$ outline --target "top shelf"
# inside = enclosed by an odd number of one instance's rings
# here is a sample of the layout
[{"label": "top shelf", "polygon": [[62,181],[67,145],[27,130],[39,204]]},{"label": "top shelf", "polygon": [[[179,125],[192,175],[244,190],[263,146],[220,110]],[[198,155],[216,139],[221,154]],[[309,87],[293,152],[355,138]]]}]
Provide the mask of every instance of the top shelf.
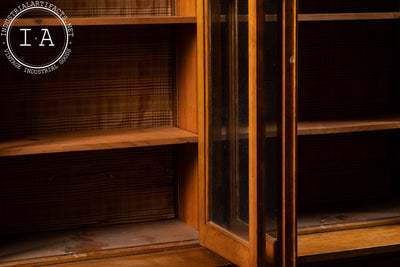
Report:
[{"label": "top shelf", "polygon": [[[194,24],[197,22],[197,18],[194,16],[134,16],[136,17],[130,16],[132,17],[84,17],[80,18],[76,17],[69,18],[68,21],[74,26],[93,26],[116,25],[143,25],[166,24]],[[14,26],[58,26],[60,25],[59,21],[55,18],[31,18],[27,19],[19,19],[15,21]],[[5,20],[1,18],[0,23],[2,26]]]},{"label": "top shelf", "polygon": [[[298,22],[317,21],[336,21],[367,20],[391,20],[400,19],[400,12],[378,12],[374,13],[368,12],[370,13],[332,13],[310,14],[298,14]],[[277,22],[277,14],[265,14],[265,22]],[[238,22],[248,22],[248,15],[238,15]],[[229,17],[225,15],[220,15],[220,22],[227,22]]]}]

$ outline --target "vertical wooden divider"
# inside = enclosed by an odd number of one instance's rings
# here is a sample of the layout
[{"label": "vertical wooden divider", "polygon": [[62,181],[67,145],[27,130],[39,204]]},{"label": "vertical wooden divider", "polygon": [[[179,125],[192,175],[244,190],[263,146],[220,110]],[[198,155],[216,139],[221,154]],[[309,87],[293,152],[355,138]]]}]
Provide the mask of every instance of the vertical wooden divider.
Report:
[{"label": "vertical wooden divider", "polygon": [[196,25],[176,25],[176,38],[177,45],[176,49],[177,59],[176,73],[178,74],[177,81],[178,111],[178,127],[182,129],[197,133],[198,131],[198,118],[197,110],[198,106],[197,99],[197,48]]},{"label": "vertical wooden divider", "polygon": [[297,0],[283,0],[282,3],[282,103],[281,111],[282,129],[282,136],[283,140],[281,144],[282,156],[282,214],[280,223],[281,227],[280,239],[281,237],[282,266],[288,267],[291,266],[296,266],[297,248],[296,201],[296,158],[297,128],[297,66]]},{"label": "vertical wooden divider", "polygon": [[206,52],[206,42],[209,38],[209,32],[206,28],[208,17],[207,9],[209,4],[207,0],[197,0],[196,12],[197,14],[197,49],[198,53],[197,57],[198,63],[198,123],[199,130],[198,143],[198,151],[199,161],[198,159],[199,169],[198,173],[199,177],[199,218],[200,242],[204,244],[206,238],[207,226],[206,228],[208,210],[207,187],[207,176],[208,168],[206,162],[208,159],[208,150],[206,145],[208,142],[208,138],[206,132],[207,119],[206,112],[208,109],[207,82],[209,78],[208,71],[208,64],[209,60],[208,55]]},{"label": "vertical wooden divider", "polygon": [[179,145],[178,148],[178,208],[178,218],[195,229],[199,230],[199,212],[198,205],[199,207],[198,178],[198,165],[197,144],[187,144],[185,145]]},{"label": "vertical wooden divider", "polygon": [[[176,25],[176,58],[177,77],[176,81],[178,104],[178,127],[191,132],[198,133],[198,103],[197,80],[197,29],[196,25]],[[188,144],[178,146],[178,207],[178,216],[180,220],[198,230],[199,228],[199,216],[198,155],[198,145]],[[196,0],[176,0],[176,16],[196,16]]]},{"label": "vertical wooden divider", "polygon": [[264,150],[265,130],[264,123],[265,125],[264,80],[264,58],[263,54],[264,50],[264,25],[265,21],[264,8],[264,0],[249,0],[249,98],[249,237],[250,249],[249,266],[265,266],[266,253],[265,248],[266,225],[265,220],[265,154]]},{"label": "vertical wooden divider", "polygon": [[176,0],[176,15],[179,16],[196,16],[196,9],[197,11],[196,4],[196,0]]}]

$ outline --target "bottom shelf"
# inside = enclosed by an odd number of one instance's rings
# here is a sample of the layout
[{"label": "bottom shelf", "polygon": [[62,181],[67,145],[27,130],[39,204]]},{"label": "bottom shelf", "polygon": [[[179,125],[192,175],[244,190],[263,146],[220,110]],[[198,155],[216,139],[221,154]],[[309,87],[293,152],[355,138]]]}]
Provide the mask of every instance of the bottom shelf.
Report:
[{"label": "bottom shelf", "polygon": [[354,258],[365,255],[372,255],[384,253],[400,252],[400,199],[396,198],[378,199],[348,203],[341,203],[317,206],[307,208],[303,207],[299,208],[298,225],[298,263],[311,263]]},{"label": "bottom shelf", "polygon": [[301,235],[298,236],[298,264],[305,263],[354,258],[365,255],[374,255],[386,253],[400,252],[400,225],[390,225],[386,226],[382,226],[348,230],[320,233]]},{"label": "bottom shelf", "polygon": [[28,263],[31,266],[39,266],[45,264],[51,264],[103,258],[138,254],[148,252],[155,252],[171,248],[182,248],[195,247],[199,246],[198,235],[198,231],[178,220],[166,220],[161,221],[102,227],[84,228],[72,230],[27,234],[4,236],[0,238],[0,266],[23,266]]},{"label": "bottom shelf", "polygon": [[400,199],[394,198],[388,199],[379,199],[349,203],[343,203],[327,205],[315,206],[311,208],[299,208],[298,225],[298,234],[305,234],[332,231],[355,228],[381,225],[396,224],[400,224]]},{"label": "bottom shelf", "polygon": [[[88,267],[111,266],[132,266],[171,267],[181,266],[200,267],[208,267],[235,266],[228,261],[216,254],[203,247],[199,247],[195,248],[191,248],[147,254],[128,256],[97,260],[63,264],[62,267]],[[50,265],[53,266],[60,266],[58,265]]]}]

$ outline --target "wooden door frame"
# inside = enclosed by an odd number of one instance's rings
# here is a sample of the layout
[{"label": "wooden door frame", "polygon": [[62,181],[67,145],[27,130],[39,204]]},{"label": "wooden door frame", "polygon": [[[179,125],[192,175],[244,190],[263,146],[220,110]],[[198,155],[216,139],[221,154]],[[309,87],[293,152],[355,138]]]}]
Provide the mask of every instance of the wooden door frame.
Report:
[{"label": "wooden door frame", "polygon": [[249,262],[250,266],[265,266],[266,262],[266,227],[265,182],[265,153],[264,149],[265,145],[265,119],[264,60],[264,26],[265,22],[264,7],[264,0],[249,0],[248,18],[249,32],[249,235],[250,251]]},{"label": "wooden door frame", "polygon": [[297,254],[297,232],[296,203],[297,183],[296,179],[297,149],[297,56],[297,0],[282,0],[281,34],[282,42],[282,83],[280,120],[282,124],[280,128],[282,140],[280,141],[282,155],[281,156],[282,189],[281,196],[282,209],[279,224],[280,228],[279,249],[282,266],[295,267]]}]

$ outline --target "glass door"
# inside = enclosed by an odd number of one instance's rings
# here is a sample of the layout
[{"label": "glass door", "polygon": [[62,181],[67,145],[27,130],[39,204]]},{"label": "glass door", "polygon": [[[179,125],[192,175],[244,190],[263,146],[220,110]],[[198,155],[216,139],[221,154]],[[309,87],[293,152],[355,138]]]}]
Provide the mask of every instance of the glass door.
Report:
[{"label": "glass door", "polygon": [[[199,54],[204,56],[204,72],[200,72],[199,85],[204,87],[203,108],[199,110],[204,114],[204,118],[200,118],[200,125],[204,135],[199,138],[200,172],[200,241],[208,248],[240,266],[261,266],[270,265],[281,266],[286,263],[284,257],[296,257],[287,253],[288,242],[295,244],[295,240],[288,240],[288,224],[294,226],[294,221],[286,220],[287,214],[293,214],[294,204],[294,198],[286,203],[287,189],[294,185],[294,177],[286,173],[289,156],[294,152],[286,147],[286,138],[290,137],[287,116],[294,118],[294,113],[287,114],[288,109],[284,102],[289,91],[285,90],[286,81],[284,60],[291,58],[288,64],[295,61],[295,54],[290,58],[284,45],[286,34],[282,27],[288,2],[278,0],[208,0],[197,10],[204,15],[198,23],[200,31],[204,31],[204,38],[198,41],[204,49]],[[295,141],[288,145],[294,147]]]},{"label": "glass door", "polygon": [[244,19],[240,20],[247,15],[247,1],[220,0],[222,1],[212,1],[210,8],[212,20],[211,31],[210,71],[211,75],[209,97],[209,126],[208,130],[209,140],[208,146],[209,150],[209,221],[231,232],[247,242],[249,238],[248,224],[249,220],[249,181],[248,177],[249,167],[249,149],[248,128],[249,124],[248,77],[248,22]]},{"label": "glass door", "polygon": [[200,206],[201,214],[200,230],[201,242],[207,247],[240,266],[248,266],[249,252],[249,142],[248,130],[249,124],[248,77],[249,73],[248,48],[248,2],[237,0],[209,0],[204,2],[204,15],[205,48],[204,52],[205,70],[205,97],[204,144],[200,141],[200,156],[204,150],[204,165],[199,168],[204,170],[204,176],[200,176],[201,186],[204,192],[204,199],[199,199],[204,206]]}]

